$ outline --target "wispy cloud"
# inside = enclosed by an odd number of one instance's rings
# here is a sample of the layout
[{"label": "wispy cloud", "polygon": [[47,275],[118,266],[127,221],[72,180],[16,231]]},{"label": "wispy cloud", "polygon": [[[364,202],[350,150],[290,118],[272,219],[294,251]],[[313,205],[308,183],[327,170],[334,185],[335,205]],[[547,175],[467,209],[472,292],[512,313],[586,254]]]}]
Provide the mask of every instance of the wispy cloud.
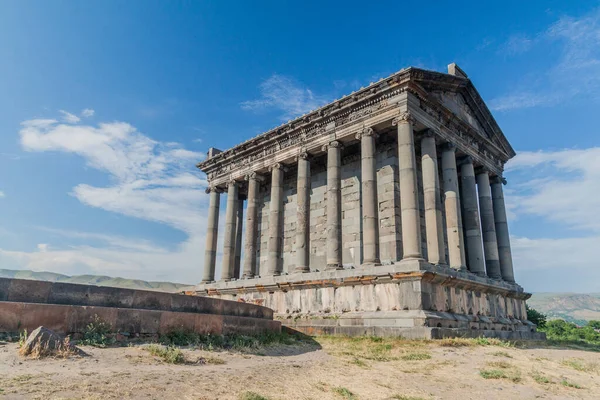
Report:
[{"label": "wispy cloud", "polygon": [[579,18],[567,16],[561,18],[533,39],[516,36],[510,39],[504,46],[505,51],[513,54],[522,53],[536,46],[551,49],[558,45],[560,50],[558,57],[547,70],[542,72],[539,79],[522,83],[523,90],[508,94],[495,99],[490,102],[491,108],[502,111],[540,106],[552,106],[558,104],[559,99],[563,101],[570,98],[583,97],[597,99],[600,95],[600,9],[596,9],[590,13]]},{"label": "wispy cloud", "polygon": [[86,118],[91,117],[95,114],[95,111],[93,109],[85,108],[87,109],[83,109],[81,113],[81,116]]},{"label": "wispy cloud", "polygon": [[521,34],[517,34],[509,37],[509,38],[506,42],[502,44],[499,51],[502,53],[509,55],[515,55],[519,54],[524,53],[530,50],[534,44],[535,40]]},{"label": "wispy cloud", "polygon": [[63,110],[59,110],[59,111],[62,115],[62,120],[67,123],[74,124],[78,123],[81,119],[77,116],[73,114]]},{"label": "wispy cloud", "polygon": [[2,191],[0,191],[0,198],[4,198],[5,197],[5,193]]},{"label": "wispy cloud", "polygon": [[72,123],[61,123],[54,119],[24,121],[19,134],[22,147],[28,152],[43,152],[50,151],[76,154],[83,158],[88,166],[108,174],[111,184],[102,187],[81,183],[74,187],[71,194],[84,204],[109,211],[166,225],[185,232],[189,237],[174,250],[167,250],[145,240],[98,233],[65,231],[60,229],[44,228],[48,233],[87,243],[98,243],[94,246],[87,244],[58,248],[49,241],[31,252],[0,249],[0,262],[7,267],[53,270],[64,273],[98,273],[148,279],[168,279],[193,283],[200,279],[202,265],[197,261],[202,259],[206,223],[203,210],[207,201],[205,178],[199,173],[194,173],[194,163],[203,158],[203,154],[185,149],[178,144],[155,141],[125,122],[100,123],[96,126]]},{"label": "wispy cloud", "polygon": [[283,113],[280,119],[287,120],[302,115],[319,107],[327,103],[329,99],[325,97],[317,95],[312,91],[289,77],[275,74],[260,84],[261,98],[254,100],[246,101],[241,103],[242,109],[252,111],[260,111],[270,109],[278,110]]}]

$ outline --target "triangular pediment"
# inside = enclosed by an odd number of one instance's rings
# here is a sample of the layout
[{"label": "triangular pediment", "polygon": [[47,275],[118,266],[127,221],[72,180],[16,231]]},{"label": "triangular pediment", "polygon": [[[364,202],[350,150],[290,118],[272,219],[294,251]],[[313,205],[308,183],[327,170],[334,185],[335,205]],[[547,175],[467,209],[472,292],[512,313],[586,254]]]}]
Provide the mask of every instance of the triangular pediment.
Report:
[{"label": "triangular pediment", "polygon": [[497,124],[489,109],[469,79],[464,75],[453,75],[419,69],[411,78],[428,92],[431,97],[436,100],[438,104],[444,107],[470,126],[483,137],[488,140],[500,150],[506,154],[507,158],[512,158],[515,154],[514,150]]}]

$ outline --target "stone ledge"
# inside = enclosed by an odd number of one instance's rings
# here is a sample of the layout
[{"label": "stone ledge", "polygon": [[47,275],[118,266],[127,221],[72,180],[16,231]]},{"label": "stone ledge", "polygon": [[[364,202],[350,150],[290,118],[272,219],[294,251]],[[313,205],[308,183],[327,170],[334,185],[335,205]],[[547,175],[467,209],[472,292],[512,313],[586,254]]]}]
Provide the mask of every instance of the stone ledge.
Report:
[{"label": "stone ledge", "polygon": [[495,293],[525,300],[532,295],[527,293],[517,284],[478,276],[467,271],[460,271],[444,266],[437,266],[421,260],[399,261],[393,265],[370,266],[349,269],[326,271],[320,271],[228,281],[222,281],[196,285],[196,294],[204,296],[234,295],[261,292],[273,293],[278,291],[285,292],[301,289],[350,286],[371,285],[410,280],[422,280],[446,286],[491,293]]}]

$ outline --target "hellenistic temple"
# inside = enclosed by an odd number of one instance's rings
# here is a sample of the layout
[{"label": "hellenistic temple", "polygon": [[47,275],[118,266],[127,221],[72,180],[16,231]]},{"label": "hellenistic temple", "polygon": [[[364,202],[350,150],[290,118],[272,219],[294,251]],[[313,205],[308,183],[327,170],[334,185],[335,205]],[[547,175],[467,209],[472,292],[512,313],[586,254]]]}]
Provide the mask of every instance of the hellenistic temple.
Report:
[{"label": "hellenistic temple", "polygon": [[[457,65],[449,64],[447,74],[410,67],[225,151],[210,148],[207,159],[197,165],[208,177],[210,198],[203,277],[196,294],[268,306],[286,326],[308,333],[394,335],[431,338],[462,335],[483,335],[507,338],[541,338],[526,317],[525,300],[530,296],[515,281],[503,191],[505,163],[516,154],[471,81]],[[220,279],[216,280],[218,236],[223,238]],[[221,197],[225,197],[224,234],[218,234]]]}]

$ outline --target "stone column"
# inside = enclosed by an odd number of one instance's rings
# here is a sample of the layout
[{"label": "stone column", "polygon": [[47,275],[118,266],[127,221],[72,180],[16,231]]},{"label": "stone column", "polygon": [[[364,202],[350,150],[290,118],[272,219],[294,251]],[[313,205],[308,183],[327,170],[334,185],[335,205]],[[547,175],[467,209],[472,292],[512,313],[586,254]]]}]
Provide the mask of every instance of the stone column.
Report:
[{"label": "stone column", "polygon": [[454,145],[447,143],[444,147],[442,153],[442,166],[443,178],[444,202],[446,218],[446,226],[448,242],[448,249],[449,263],[450,267],[459,270],[466,270],[466,263],[464,247],[463,231],[458,179]]},{"label": "stone column", "polygon": [[283,177],[284,173],[282,164],[278,163],[271,167],[272,178],[271,183],[270,209],[269,213],[268,246],[268,252],[267,267],[268,275],[280,275],[281,271],[279,269],[281,254],[280,250],[281,246],[281,230],[283,210]]},{"label": "stone column", "polygon": [[203,277],[202,282],[206,284],[215,280],[215,271],[217,247],[218,225],[220,202],[220,196],[221,190],[217,188],[213,187],[211,188],[207,188],[207,193],[210,193],[210,199],[208,212],[207,225],[205,252]]},{"label": "stone column", "polygon": [[309,272],[309,249],[310,195],[310,164],[308,152],[302,151],[297,158],[298,167],[297,176],[297,214],[296,237],[295,249],[296,251],[296,261],[295,272]]},{"label": "stone column", "polygon": [[491,189],[494,215],[495,219],[495,225],[498,247],[501,274],[504,281],[515,283],[509,234],[502,184],[506,183],[502,178],[496,177],[492,179]]},{"label": "stone column", "polygon": [[362,215],[363,265],[380,265],[379,246],[379,230],[377,185],[375,151],[376,147],[375,140],[375,131],[371,128],[365,128],[356,136],[361,142],[361,187]]},{"label": "stone column", "polygon": [[248,183],[247,211],[246,224],[246,230],[244,258],[243,278],[248,279],[253,278],[257,273],[256,267],[257,237],[257,211],[259,188],[259,181],[257,173],[252,173],[246,176]]},{"label": "stone column", "polygon": [[420,216],[418,197],[417,174],[415,149],[413,131],[414,118],[407,111],[400,116],[395,118],[392,123],[398,127],[398,151],[401,215],[402,231],[403,253],[403,260],[410,259],[422,259]]},{"label": "stone column", "polygon": [[326,210],[327,214],[327,235],[326,270],[343,269],[342,262],[341,219],[341,154],[342,144],[338,141],[333,141],[325,146],[327,149],[327,206]]},{"label": "stone column", "polygon": [[479,213],[474,168],[471,157],[467,157],[462,161],[461,168],[461,199],[463,210],[463,222],[465,234],[466,251],[469,271],[480,276],[486,276],[483,255]]},{"label": "stone column", "polygon": [[233,278],[238,279],[240,278],[241,262],[242,235],[243,223],[243,212],[244,200],[240,198],[238,201],[237,213],[236,224],[236,239],[235,250],[234,269],[234,273]]},{"label": "stone column", "polygon": [[489,176],[487,171],[482,170],[478,172],[476,177],[479,201],[482,235],[486,269],[488,277],[495,279],[502,279],[500,270],[500,266],[495,226],[490,183]]},{"label": "stone column", "polygon": [[227,204],[226,208],[225,221],[224,243],[222,267],[222,280],[228,281],[232,279],[234,275],[235,252],[236,230],[237,209],[239,204],[238,193],[238,183],[234,181],[230,181],[228,185]]},{"label": "stone column", "polygon": [[428,261],[432,264],[446,264],[441,203],[437,157],[435,137],[433,131],[429,130],[425,135],[421,141],[423,189],[424,193],[425,217]]}]

